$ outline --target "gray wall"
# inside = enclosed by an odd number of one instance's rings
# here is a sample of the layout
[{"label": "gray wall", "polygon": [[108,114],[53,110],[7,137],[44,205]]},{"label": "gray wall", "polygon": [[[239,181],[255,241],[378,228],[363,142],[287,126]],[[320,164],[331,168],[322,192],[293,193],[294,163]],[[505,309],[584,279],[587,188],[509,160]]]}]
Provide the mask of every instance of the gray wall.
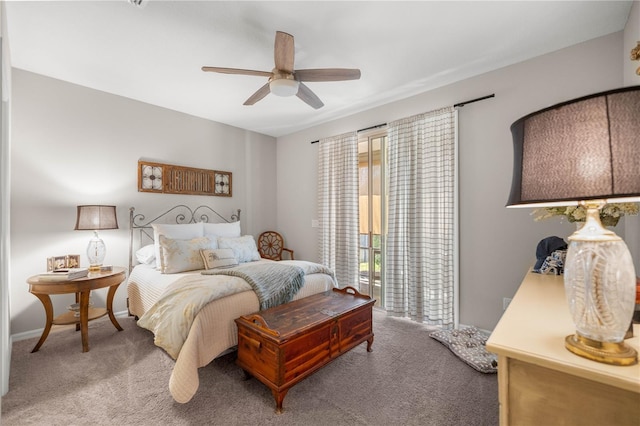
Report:
[{"label": "gray wall", "polygon": [[[640,2],[634,0],[624,32],[624,39],[622,52],[623,76],[623,86],[629,86],[640,85],[640,76],[635,72],[640,66],[640,61],[634,61],[630,60],[630,52],[640,41]],[[617,233],[623,237],[633,256],[636,271],[636,275],[640,276],[640,216],[625,219],[626,225],[625,234]]]},{"label": "gray wall", "polygon": [[[460,322],[492,330],[503,312],[503,298],[513,296],[527,270],[535,261],[535,249],[539,240],[551,235],[566,237],[575,230],[576,226],[553,219],[534,223],[530,209],[506,209],[505,204],[510,190],[513,158],[510,125],[521,116],[556,103],[592,93],[622,86],[622,32],[584,43],[403,100],[277,139],[278,175],[278,227],[286,237],[288,243],[302,258],[317,259],[317,229],[311,227],[311,221],[316,218],[317,145],[311,145],[310,141],[387,122],[493,93],[495,98],[465,106],[459,110],[460,188]],[[624,223],[616,231],[624,236]]]},{"label": "gray wall", "polygon": [[11,353],[10,334],[10,313],[9,294],[10,260],[9,256],[10,242],[10,139],[10,109],[11,67],[6,21],[5,4],[3,1],[0,5],[0,68],[0,152],[0,395],[5,395],[8,391]]},{"label": "gray wall", "polygon": [[622,54],[624,86],[640,85],[640,77],[635,71],[640,67],[640,61],[634,61],[630,60],[630,53],[633,48],[635,48],[640,40],[640,1],[635,1],[633,2],[624,31],[623,49]]},{"label": "gray wall", "polygon": [[[175,204],[209,205],[228,217],[238,208],[243,210],[242,233],[255,235],[276,225],[275,182],[276,142],[274,138],[202,119],[20,70],[13,69],[13,103],[11,199],[11,331],[13,335],[43,328],[45,320],[44,311],[39,300],[28,292],[27,277],[46,270],[46,257],[67,254],[81,254],[81,264],[87,265],[86,247],[92,234],[88,231],[74,231],[77,204],[112,204],[117,206],[119,230],[99,233],[108,248],[105,264],[128,266],[128,223],[129,207],[134,206],[139,213],[156,214]],[[233,173],[233,197],[189,196],[137,192],[137,160],[142,159],[193,167],[229,171]],[[122,285],[117,291],[114,307],[115,312],[126,311],[126,286]],[[73,300],[73,295],[52,297],[56,313],[63,312]],[[99,290],[93,295],[96,305],[103,304],[106,291]]]}]

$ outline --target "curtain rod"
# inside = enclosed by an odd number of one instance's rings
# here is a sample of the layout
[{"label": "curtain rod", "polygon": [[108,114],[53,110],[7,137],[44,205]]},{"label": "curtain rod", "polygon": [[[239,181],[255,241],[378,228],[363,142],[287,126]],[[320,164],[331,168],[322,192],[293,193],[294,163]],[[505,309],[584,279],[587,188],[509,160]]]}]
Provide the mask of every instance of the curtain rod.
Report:
[{"label": "curtain rod", "polygon": [[[453,105],[454,108],[461,107],[462,107],[468,104],[476,102],[495,97],[495,94],[491,94],[489,95],[474,99],[458,103]],[[387,125],[387,123],[383,123],[378,125],[377,125],[358,130],[357,132],[360,132],[377,128],[382,127]],[[315,140],[317,141],[312,141],[311,144],[314,144],[319,142],[319,140]]]},{"label": "curtain rod", "polygon": [[[387,123],[383,123],[376,125],[361,129],[356,132],[357,133],[361,132],[378,128],[383,127],[387,125]],[[315,140],[317,141],[312,141],[311,144],[314,144],[319,142],[319,140]]]},{"label": "curtain rod", "polygon": [[491,94],[486,96],[474,99],[459,103],[455,104],[454,103],[454,108],[458,107],[462,107],[468,104],[483,100],[495,97],[495,94]]}]

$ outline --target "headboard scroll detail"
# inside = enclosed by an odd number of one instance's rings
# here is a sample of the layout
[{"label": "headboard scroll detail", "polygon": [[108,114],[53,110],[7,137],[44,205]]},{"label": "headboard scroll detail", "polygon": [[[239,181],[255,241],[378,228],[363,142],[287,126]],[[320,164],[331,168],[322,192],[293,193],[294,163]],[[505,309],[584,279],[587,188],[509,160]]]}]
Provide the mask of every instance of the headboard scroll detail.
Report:
[{"label": "headboard scroll detail", "polygon": [[154,240],[152,226],[153,223],[168,223],[185,224],[201,222],[210,223],[218,223],[223,221],[228,223],[240,221],[241,215],[241,210],[237,209],[236,213],[231,214],[230,219],[228,219],[210,207],[205,205],[201,205],[193,209],[185,205],[176,205],[163,212],[148,221],[145,215],[140,213],[135,213],[135,207],[130,207],[130,216],[129,220],[130,230],[129,253],[129,272],[131,272],[134,262],[134,231],[139,231],[139,242],[141,247],[145,238],[152,242]]}]

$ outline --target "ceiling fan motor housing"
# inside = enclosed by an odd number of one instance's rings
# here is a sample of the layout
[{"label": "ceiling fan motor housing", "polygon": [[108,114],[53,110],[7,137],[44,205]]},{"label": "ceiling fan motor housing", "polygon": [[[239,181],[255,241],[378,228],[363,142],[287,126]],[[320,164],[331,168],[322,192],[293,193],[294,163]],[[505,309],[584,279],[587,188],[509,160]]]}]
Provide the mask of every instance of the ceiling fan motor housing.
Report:
[{"label": "ceiling fan motor housing", "polygon": [[292,96],[297,94],[299,89],[299,82],[295,78],[293,73],[289,73],[278,70],[274,68],[272,72],[273,74],[269,80],[269,85],[271,93],[276,94],[274,95],[285,97]]}]

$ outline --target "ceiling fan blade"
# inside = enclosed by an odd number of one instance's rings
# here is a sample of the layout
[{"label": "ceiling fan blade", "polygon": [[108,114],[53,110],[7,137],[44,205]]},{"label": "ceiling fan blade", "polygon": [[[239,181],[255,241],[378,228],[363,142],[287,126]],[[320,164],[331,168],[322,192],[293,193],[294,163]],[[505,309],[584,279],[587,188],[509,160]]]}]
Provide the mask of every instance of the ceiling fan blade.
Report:
[{"label": "ceiling fan blade", "polygon": [[299,81],[316,81],[314,82],[329,81],[358,80],[362,74],[359,69],[329,68],[327,69],[314,69],[296,70],[294,71],[295,79]]},{"label": "ceiling fan blade", "polygon": [[323,103],[306,85],[300,82],[298,91],[296,96],[315,109],[318,109],[325,105]]},{"label": "ceiling fan blade", "polygon": [[294,37],[288,33],[277,31],[275,39],[274,52],[275,67],[277,70],[284,71],[291,74],[294,70]]},{"label": "ceiling fan blade", "polygon": [[212,67],[208,66],[203,66],[201,71],[210,72],[215,72],[227,74],[231,74],[248,75],[266,77],[271,77],[272,73],[271,72],[251,70],[240,69],[232,68]]},{"label": "ceiling fan blade", "polygon": [[269,83],[267,83],[259,89],[245,101],[243,105],[252,105],[264,98],[264,97],[270,93],[270,90]]}]

